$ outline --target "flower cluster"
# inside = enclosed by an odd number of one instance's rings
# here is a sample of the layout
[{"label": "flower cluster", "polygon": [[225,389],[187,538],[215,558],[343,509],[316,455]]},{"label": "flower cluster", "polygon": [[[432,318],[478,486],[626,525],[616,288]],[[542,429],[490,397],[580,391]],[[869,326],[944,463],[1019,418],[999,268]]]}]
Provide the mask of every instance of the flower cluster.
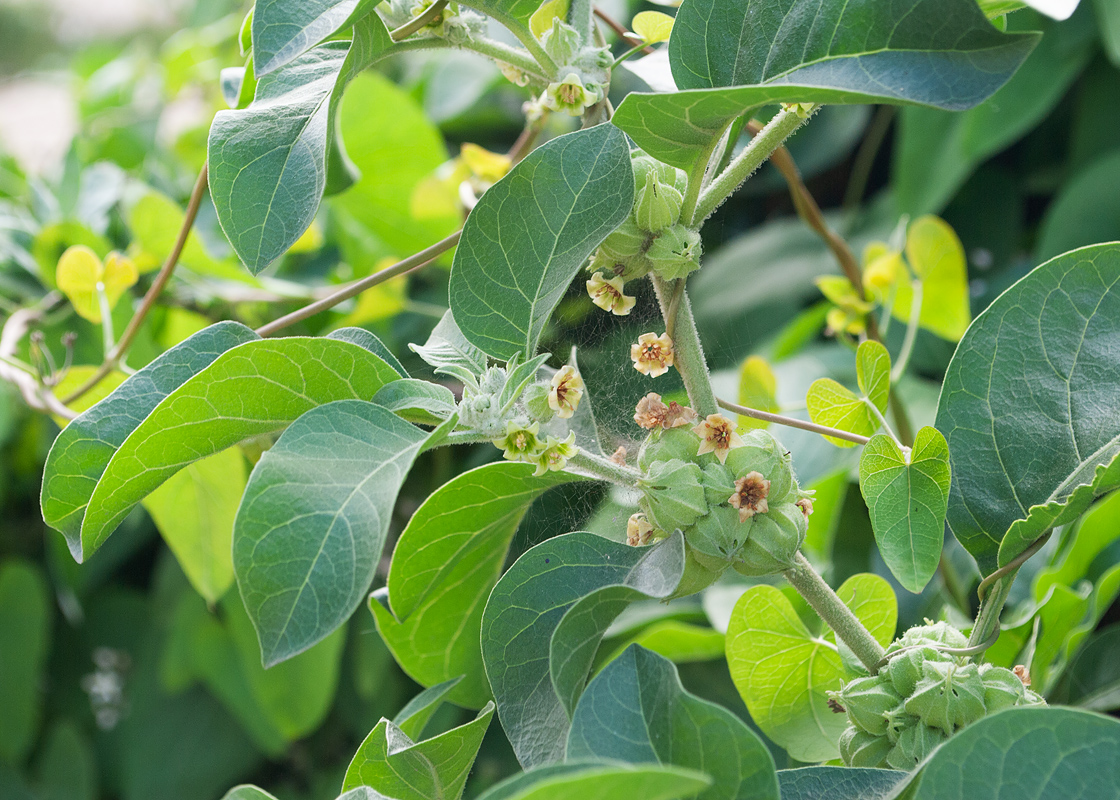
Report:
[{"label": "flower cluster", "polygon": [[565,468],[569,459],[577,453],[574,431],[568,437],[562,440],[550,435],[542,442],[539,436],[540,422],[535,422],[530,425],[511,420],[507,424],[505,437],[493,440],[493,444],[503,451],[503,458],[512,461],[536,464],[535,476],[540,476],[549,471],[558,471]]}]

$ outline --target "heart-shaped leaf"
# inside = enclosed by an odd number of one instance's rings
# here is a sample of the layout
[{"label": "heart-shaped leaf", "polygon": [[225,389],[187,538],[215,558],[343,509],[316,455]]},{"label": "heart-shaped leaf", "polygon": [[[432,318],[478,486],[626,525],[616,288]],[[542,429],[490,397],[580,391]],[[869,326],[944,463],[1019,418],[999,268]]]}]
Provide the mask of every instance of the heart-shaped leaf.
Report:
[{"label": "heart-shaped leaf", "polygon": [[484,194],[469,216],[454,258],[449,288],[450,304],[455,320],[468,341],[492,357],[507,361],[517,354],[532,358],[546,321],[582,265],[601,241],[627,217],[633,202],[634,183],[627,138],[614,126],[601,125],[559,137],[536,149]]},{"label": "heart-shaped leaf", "polygon": [[937,570],[943,544],[945,519],[950,483],[949,450],[944,438],[936,429],[926,426],[919,431],[911,451],[906,454],[891,437],[880,434],[872,437],[862,453],[859,466],[861,491],[868,506],[872,527],[879,550],[887,566],[903,586],[911,592],[920,593]]},{"label": "heart-shaped leaf", "polygon": [[685,692],[673,663],[637,645],[631,645],[593,679],[581,697],[575,711],[567,745],[567,758],[576,759],[598,757],[634,763],[659,763],[695,769],[712,777],[712,787],[696,796],[698,800],[732,797],[742,800],[777,800],[779,794],[773,759],[760,738],[729,710]]},{"label": "heart-shaped leaf", "polygon": [[1120,393],[1120,377],[1115,368],[1120,352],[1120,243],[1081,248],[1041,265],[1001,295],[971,325],[957,349],[947,371],[938,406],[937,427],[946,435],[953,472],[947,518],[951,530],[987,574],[1018,556],[1045,530],[1080,517],[1095,497],[1120,484],[1120,417],[1115,412],[1115,399]]}]

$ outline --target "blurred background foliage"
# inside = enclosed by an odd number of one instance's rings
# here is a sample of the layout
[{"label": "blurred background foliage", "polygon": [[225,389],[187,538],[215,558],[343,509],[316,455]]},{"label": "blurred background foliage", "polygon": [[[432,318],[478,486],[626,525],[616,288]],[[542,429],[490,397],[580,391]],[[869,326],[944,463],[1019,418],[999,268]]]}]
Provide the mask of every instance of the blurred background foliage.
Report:
[{"label": "blurred background foliage", "polygon": [[[150,498],[86,564],[75,564],[60,535],[45,529],[37,506],[42,465],[59,422],[29,410],[11,385],[0,383],[0,798],[209,800],[237,782],[252,781],[285,799],[333,797],[352,752],[382,716],[391,717],[419,689],[395,664],[366,612],[309,652],[265,672],[229,564],[230,527],[249,468],[268,441],[249,443],[187,469]],[[39,308],[53,288],[59,255],[73,244],[129,254],[140,280],[112,312],[118,334],[175,238],[186,197],[205,158],[206,129],[223,102],[220,70],[242,63],[237,40],[246,5],[230,0],[0,0],[0,312]],[[973,316],[1035,264],[1075,247],[1120,237],[1120,6],[1108,0],[1086,0],[1072,18],[1059,24],[1022,10],[1009,18],[1011,28],[1046,30],[1042,43],[1011,82],[984,105],[960,115],[915,108],[828,107],[789,146],[828,221],[859,250],[870,240],[897,238],[906,215],[939,214],[957,231],[967,255]],[[445,52],[399,59],[354,81],[342,106],[342,136],[363,177],[351,190],[326,200],[313,228],[277,266],[257,279],[240,269],[206,201],[176,277],[130,351],[133,370],[212,321],[233,318],[256,326],[340,283],[366,275],[453,232],[465,214],[459,181],[486,182],[460,148],[467,142],[503,154],[522,131],[524,93],[471,54]],[[823,332],[826,307],[813,279],[840,271],[829,250],[797,217],[782,176],[767,165],[705,228],[705,267],[692,283],[693,304],[721,394],[758,401],[758,374],[773,373],[774,407],[802,414],[808,383],[824,374],[851,384],[852,353]],[[1120,567],[1120,497],[1113,496],[1051,542],[1022,570],[993,661],[1032,664],[1036,685],[1053,699],[1107,711],[1120,707]],[[850,453],[807,433],[779,430],[803,481],[819,493],[807,550],[834,585],[862,570],[893,580],[877,554]],[[729,583],[680,604],[630,610],[612,629],[604,654],[635,640],[674,658],[689,689],[747,715],[723,661],[723,629],[744,584]],[[574,345],[605,437],[626,444],[634,401],[650,388],[644,376],[618,366],[655,311],[647,296],[632,317],[605,321],[576,282],[546,334],[543,349],[565,354]],[[307,320],[290,333],[319,334],[347,324],[367,327],[384,339],[410,370],[426,371],[406,345],[422,341],[446,307],[447,263],[376,287],[351,303]],[[510,559],[547,537],[582,527],[622,539],[629,500],[579,486],[556,489],[538,500],[522,525]],[[938,578],[919,596],[898,587],[901,629],[930,616],[967,624],[978,579],[971,559],[949,537]],[[61,365],[68,357],[63,334],[76,332],[71,368],[57,394],[81,382],[101,360],[102,330],[63,304],[40,315],[41,344],[22,343],[11,357]],[[901,390],[915,427],[931,423],[952,345],[923,331]],[[398,503],[395,531],[438,484],[498,454],[485,447],[430,452],[412,473]],[[500,727],[492,725],[466,791],[470,797],[517,768]],[[604,0],[600,7],[623,22],[650,3]],[[443,706],[428,731],[465,722],[471,713]],[[646,88],[636,74],[619,69],[611,92]],[[886,342],[897,353],[903,331],[896,324]],[[547,135],[563,133],[565,121],[552,120]],[[775,745],[779,768],[791,762]]]}]

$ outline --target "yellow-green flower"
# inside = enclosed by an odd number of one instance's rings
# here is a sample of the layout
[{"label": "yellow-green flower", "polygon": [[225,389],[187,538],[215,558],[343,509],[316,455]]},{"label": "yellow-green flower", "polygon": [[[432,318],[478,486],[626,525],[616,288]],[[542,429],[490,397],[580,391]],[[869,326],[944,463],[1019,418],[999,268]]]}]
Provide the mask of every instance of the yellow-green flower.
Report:
[{"label": "yellow-green flower", "polygon": [[585,111],[587,107],[596,104],[601,98],[600,93],[594,84],[585,84],[577,73],[571,72],[561,82],[550,83],[541,101],[546,108],[555,111],[564,111],[573,116],[581,116]]},{"label": "yellow-green flower", "polygon": [[551,410],[555,412],[559,418],[568,419],[572,417],[578,406],[584,390],[584,382],[573,366],[565,364],[553,377],[551,381],[551,389],[548,396],[548,403]]},{"label": "yellow-green flower", "polygon": [[493,444],[503,451],[503,457],[511,461],[536,462],[544,447],[538,438],[539,430],[539,423],[535,422],[531,425],[526,426],[513,420],[506,423],[506,437],[493,440]]},{"label": "yellow-green flower", "polygon": [[623,278],[617,275],[608,279],[604,277],[602,273],[596,272],[586,283],[588,293],[595,305],[616,315],[625,316],[629,314],[636,302],[636,298],[623,294],[624,283]]},{"label": "yellow-green flower", "polygon": [[540,476],[549,471],[559,471],[565,468],[569,459],[577,453],[577,448],[575,444],[575,433],[571,432],[565,440],[560,440],[553,436],[548,436],[542,452],[534,459],[537,466],[534,476]]}]

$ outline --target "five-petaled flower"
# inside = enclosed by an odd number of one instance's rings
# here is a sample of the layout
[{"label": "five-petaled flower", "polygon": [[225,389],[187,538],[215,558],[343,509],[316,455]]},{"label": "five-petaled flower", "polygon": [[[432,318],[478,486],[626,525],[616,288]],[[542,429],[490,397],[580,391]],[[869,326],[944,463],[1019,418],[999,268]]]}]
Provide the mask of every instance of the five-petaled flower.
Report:
[{"label": "five-petaled flower", "polygon": [[707,453],[714,453],[720,462],[724,463],[730,450],[745,444],[735,430],[733,423],[727,418],[719,414],[712,414],[707,416],[705,420],[691,430],[702,439],[697,455],[703,455]]},{"label": "five-petaled flower", "polygon": [[654,528],[643,513],[637,513],[628,518],[627,529],[627,544],[631,546],[641,546],[649,544]]},{"label": "five-petaled flower", "polygon": [[628,315],[636,303],[636,298],[623,294],[624,282],[621,276],[615,276],[608,279],[603,277],[603,273],[597,272],[586,283],[587,292],[595,305],[618,316],[624,316]]},{"label": "five-petaled flower", "polygon": [[549,471],[558,471],[564,469],[569,459],[576,454],[577,448],[574,443],[575,439],[575,433],[571,431],[566,439],[560,440],[553,436],[548,436],[543,450],[535,460],[537,465],[534,475],[539,477]]},{"label": "five-petaled flower", "polygon": [[596,84],[591,83],[585,84],[577,73],[571,72],[562,81],[549,84],[541,100],[544,106],[554,111],[565,111],[574,117],[583,115],[587,107],[599,102],[601,95]]},{"label": "five-petaled flower", "polygon": [[766,513],[768,509],[767,497],[770,489],[770,481],[764,478],[762,474],[757,471],[753,471],[735,481],[735,493],[727,500],[731,506],[738,509],[740,522],[744,522],[757,513]]},{"label": "five-petaled flower", "polygon": [[548,396],[549,407],[555,412],[559,418],[568,419],[572,417],[579,404],[584,391],[584,382],[573,366],[565,364],[553,377],[551,381],[551,389]]},{"label": "five-petaled flower", "polygon": [[653,333],[645,333],[640,336],[638,342],[631,346],[631,356],[635,369],[652,377],[656,377],[666,373],[674,363],[673,343],[668,334],[657,335]]},{"label": "five-petaled flower", "polygon": [[506,423],[506,437],[493,440],[493,444],[504,451],[502,456],[509,461],[536,461],[543,447],[538,437],[539,429],[539,423],[535,422],[528,426],[512,420]]}]

